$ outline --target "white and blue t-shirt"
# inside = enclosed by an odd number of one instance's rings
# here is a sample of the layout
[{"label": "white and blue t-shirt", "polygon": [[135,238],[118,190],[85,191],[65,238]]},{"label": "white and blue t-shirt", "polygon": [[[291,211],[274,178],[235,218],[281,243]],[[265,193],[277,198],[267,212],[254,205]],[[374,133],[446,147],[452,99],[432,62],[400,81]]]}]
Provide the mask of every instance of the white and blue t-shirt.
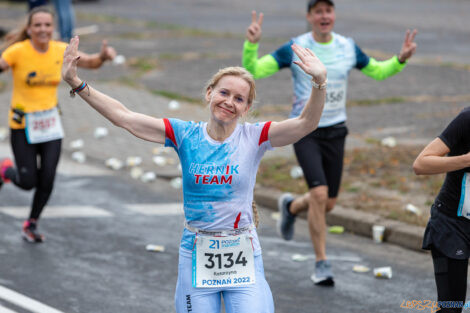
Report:
[{"label": "white and blue t-shirt", "polygon": [[346,100],[347,80],[350,70],[353,68],[361,69],[368,65],[369,61],[369,57],[354,43],[353,39],[344,37],[336,33],[332,33],[333,40],[328,43],[319,43],[314,40],[311,32],[308,32],[292,39],[271,54],[277,62],[280,69],[288,67],[292,70],[294,97],[293,108],[289,117],[295,117],[299,116],[310,96],[312,87],[311,82],[311,76],[307,75],[300,67],[292,62],[300,59],[292,52],[291,45],[295,43],[305,48],[311,49],[327,68],[328,85],[327,86],[327,96],[323,112],[318,127],[326,127],[346,121]]},{"label": "white and blue t-shirt", "polygon": [[[207,122],[188,122],[176,119],[164,119],[166,137],[165,146],[173,147],[179,156],[182,167],[183,183],[184,209],[185,218],[188,224],[193,227],[206,230],[230,230],[250,226],[253,222],[252,209],[253,191],[259,162],[266,151],[272,148],[267,136],[271,122],[251,124],[250,123],[238,124],[232,134],[223,142],[214,141],[207,133]],[[181,243],[181,247],[188,250],[193,250],[194,234],[185,229]],[[254,230],[253,244],[256,252],[260,250],[258,239]]]}]

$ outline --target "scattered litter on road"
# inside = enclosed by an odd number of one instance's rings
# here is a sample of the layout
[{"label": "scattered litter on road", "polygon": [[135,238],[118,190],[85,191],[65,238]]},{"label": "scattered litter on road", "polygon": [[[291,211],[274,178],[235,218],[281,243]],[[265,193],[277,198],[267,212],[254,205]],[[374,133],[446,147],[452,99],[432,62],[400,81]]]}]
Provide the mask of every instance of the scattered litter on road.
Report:
[{"label": "scattered litter on road", "polygon": [[293,179],[297,179],[303,177],[303,171],[301,167],[299,166],[295,166],[291,168],[290,174]]},{"label": "scattered litter on road", "polygon": [[174,178],[170,181],[170,185],[174,188],[177,189],[181,188],[182,184],[182,178],[178,177],[175,178]]},{"label": "scattered litter on road", "polygon": [[78,140],[71,141],[69,145],[71,149],[76,150],[80,149],[84,147],[84,141],[81,139],[76,139]]},{"label": "scattered litter on road", "polygon": [[142,182],[146,183],[151,182],[156,180],[157,175],[153,172],[145,172],[140,178]]},{"label": "scattered litter on road", "polygon": [[397,144],[397,142],[395,138],[393,137],[386,137],[381,140],[381,145],[384,146],[392,148],[396,146]]},{"label": "scattered litter on road", "polygon": [[335,226],[331,226],[328,228],[328,232],[334,234],[340,234],[344,233],[344,227],[339,225],[333,225]]},{"label": "scattered litter on road", "polygon": [[86,159],[86,155],[82,152],[81,151],[77,151],[72,153],[71,158],[75,161],[79,163],[85,163]]},{"label": "scattered litter on road", "polygon": [[306,261],[311,258],[307,255],[298,254],[294,254],[293,256],[292,254],[292,260],[298,262],[302,262]]},{"label": "scattered litter on road", "polygon": [[419,216],[421,215],[421,211],[417,207],[412,204],[411,205],[410,203],[405,206],[405,211],[415,214],[415,215]]},{"label": "scattered litter on road", "polygon": [[370,270],[370,268],[366,266],[362,265],[357,265],[357,264],[353,266],[353,272],[362,273],[369,272]]},{"label": "scattered litter on road", "polygon": [[390,267],[382,267],[378,268],[374,268],[373,272],[375,277],[380,278],[392,279],[392,268]]},{"label": "scattered litter on road", "polygon": [[138,156],[131,156],[126,159],[126,166],[129,167],[137,166],[141,164],[142,164],[142,158]]},{"label": "scattered litter on road", "polygon": [[107,128],[103,127],[97,127],[94,132],[94,136],[96,139],[100,139],[107,136],[108,134],[109,133]]},{"label": "scattered litter on road", "polygon": [[175,100],[171,100],[168,105],[169,110],[176,110],[180,109],[180,104],[179,102]]},{"label": "scattered litter on road", "polygon": [[4,141],[7,137],[8,136],[8,132],[7,128],[5,128],[1,127],[0,130],[0,141]]},{"label": "scattered litter on road", "polygon": [[167,161],[166,157],[161,156],[157,155],[152,158],[152,161],[158,166],[165,166],[167,162]]},{"label": "scattered litter on road", "polygon": [[123,166],[123,162],[120,160],[116,158],[110,158],[105,161],[105,163],[106,167],[110,168],[114,170],[120,170]]},{"label": "scattered litter on road", "polygon": [[139,167],[133,167],[130,172],[130,174],[132,178],[137,180],[138,179],[143,175],[143,170]]},{"label": "scattered litter on road", "polygon": [[150,252],[163,252],[165,251],[165,247],[162,245],[157,245],[149,244],[147,245],[146,246],[146,250]]},{"label": "scattered litter on road", "polygon": [[271,214],[271,218],[276,221],[280,220],[280,213],[278,212],[274,212],[272,213]]},{"label": "scattered litter on road", "polygon": [[121,65],[125,63],[126,61],[126,59],[124,55],[117,55],[113,60],[113,62],[112,60],[113,65]]},{"label": "scattered litter on road", "polygon": [[377,243],[382,243],[383,241],[385,229],[385,226],[379,225],[373,225],[372,230],[372,234],[373,240]]}]

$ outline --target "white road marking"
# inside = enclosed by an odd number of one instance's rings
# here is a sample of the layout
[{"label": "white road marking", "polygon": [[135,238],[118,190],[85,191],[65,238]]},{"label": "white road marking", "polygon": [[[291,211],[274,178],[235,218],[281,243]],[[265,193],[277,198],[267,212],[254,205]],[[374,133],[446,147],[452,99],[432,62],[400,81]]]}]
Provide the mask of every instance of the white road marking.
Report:
[{"label": "white road marking", "polygon": [[[65,313],[55,309],[42,303],[30,298],[10,289],[0,286],[0,298],[5,300],[10,303],[35,313]],[[7,311],[2,312],[0,306],[0,313],[9,313],[14,311],[9,311],[5,308]]]},{"label": "white road marking", "polygon": [[130,210],[142,214],[152,216],[180,215],[184,214],[183,213],[183,203],[156,203],[152,204],[135,204],[125,205]]},{"label": "white road marking", "polygon": [[[48,206],[44,211],[41,216],[41,218],[77,218],[100,217],[112,217],[113,214],[103,209],[98,208],[93,206]],[[16,218],[20,218],[23,219],[28,217],[30,212],[30,207],[22,206],[16,207],[0,207],[0,212]]]},{"label": "white road marking", "polygon": [[18,313],[15,311],[13,311],[5,307],[1,306],[0,307],[0,313]]}]

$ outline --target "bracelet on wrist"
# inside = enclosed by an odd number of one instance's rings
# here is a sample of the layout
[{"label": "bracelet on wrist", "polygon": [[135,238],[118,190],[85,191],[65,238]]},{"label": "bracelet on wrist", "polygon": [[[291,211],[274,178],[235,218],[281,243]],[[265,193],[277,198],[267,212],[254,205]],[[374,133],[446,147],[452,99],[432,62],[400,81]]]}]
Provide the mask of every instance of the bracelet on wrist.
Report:
[{"label": "bracelet on wrist", "polygon": [[75,97],[75,94],[85,89],[86,88],[88,88],[87,82],[85,81],[83,81],[78,87],[74,88],[73,87],[70,91],[70,97],[73,98]]},{"label": "bracelet on wrist", "polygon": [[313,78],[312,77],[311,84],[312,82],[312,87],[318,89],[322,90],[325,89],[326,89],[328,80],[327,78],[323,83],[319,84],[315,82]]}]

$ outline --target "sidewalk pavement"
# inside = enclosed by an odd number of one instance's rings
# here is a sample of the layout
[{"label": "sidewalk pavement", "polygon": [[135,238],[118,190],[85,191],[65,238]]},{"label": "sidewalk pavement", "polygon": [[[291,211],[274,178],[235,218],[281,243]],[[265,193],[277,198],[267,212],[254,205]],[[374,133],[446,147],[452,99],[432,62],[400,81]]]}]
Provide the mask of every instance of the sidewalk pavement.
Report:
[{"label": "sidewalk pavement", "polygon": [[[128,156],[141,156],[143,163],[139,166],[145,171],[153,171],[161,178],[173,178],[181,175],[178,166],[179,162],[176,153],[171,149],[161,149],[159,145],[138,139],[124,130],[114,126],[91,108],[79,98],[71,99],[68,94],[68,89],[64,84],[59,87],[59,101],[63,115],[63,123],[66,136],[63,143],[63,156],[69,158],[76,149],[70,148],[70,142],[81,138],[85,143],[81,150],[87,157],[87,162],[91,162],[105,166],[105,160],[112,157],[117,158],[124,162]],[[384,241],[415,250],[421,251],[421,242],[424,228],[386,219],[374,214],[338,206],[333,211],[327,214],[327,224],[344,226],[346,231],[365,236],[371,237],[372,226],[378,224],[386,227]],[[145,90],[133,88],[114,83],[98,83],[90,82],[92,86],[103,92],[112,96],[121,101],[130,109],[138,112],[158,117],[173,117],[188,120],[203,121],[207,119],[209,112],[205,106],[180,102],[180,109],[171,110],[168,105],[170,100],[150,93]],[[277,211],[277,198],[282,192],[257,186],[255,190],[255,201],[261,206]],[[151,159],[158,154],[174,163],[163,166],[157,166]],[[110,133],[101,139],[94,138],[94,132],[97,127],[106,127]],[[2,92],[0,96],[0,103],[9,103],[10,92]],[[4,105],[0,107],[0,116],[7,117],[8,106]],[[274,153],[285,154],[292,153],[290,148],[280,149]],[[120,172],[130,172],[124,168]]]}]

